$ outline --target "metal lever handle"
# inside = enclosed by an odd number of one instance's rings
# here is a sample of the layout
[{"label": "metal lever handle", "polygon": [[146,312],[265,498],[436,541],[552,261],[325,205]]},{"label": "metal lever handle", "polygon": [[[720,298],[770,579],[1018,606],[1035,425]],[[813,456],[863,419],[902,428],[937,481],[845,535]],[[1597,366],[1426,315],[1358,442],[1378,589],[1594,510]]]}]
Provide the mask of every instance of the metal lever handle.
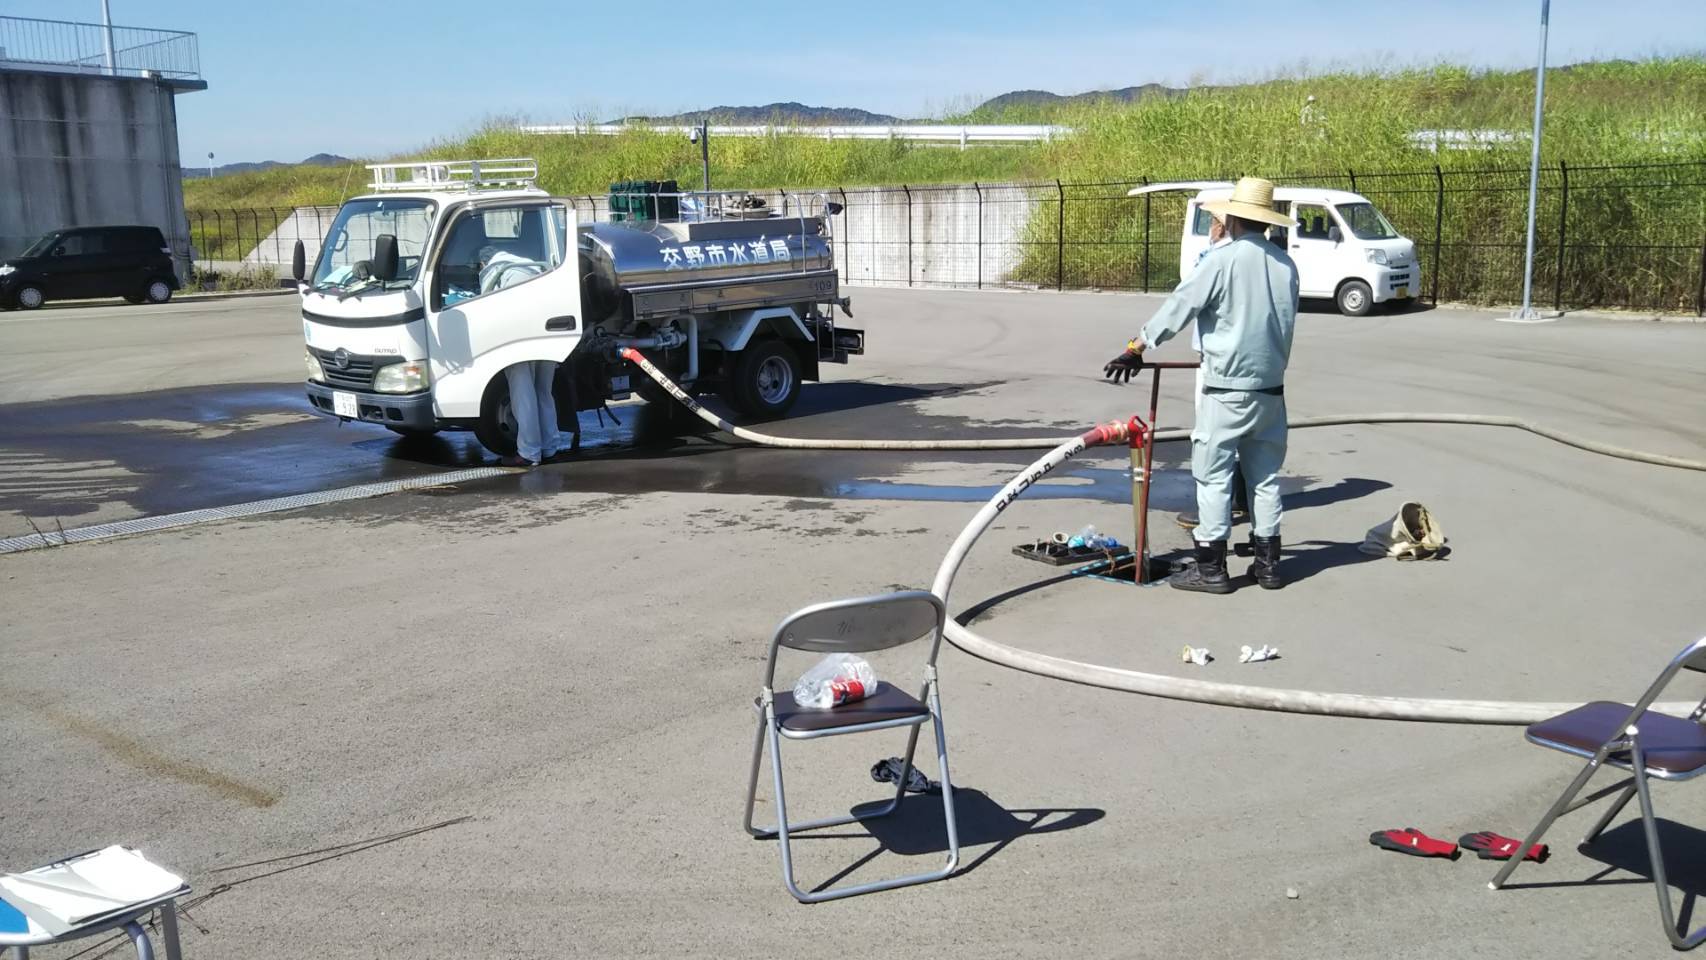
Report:
[{"label": "metal lever handle", "polygon": [[571,331],[577,329],[577,322],[575,316],[561,316],[548,319],[545,324],[545,329],[552,332]]}]

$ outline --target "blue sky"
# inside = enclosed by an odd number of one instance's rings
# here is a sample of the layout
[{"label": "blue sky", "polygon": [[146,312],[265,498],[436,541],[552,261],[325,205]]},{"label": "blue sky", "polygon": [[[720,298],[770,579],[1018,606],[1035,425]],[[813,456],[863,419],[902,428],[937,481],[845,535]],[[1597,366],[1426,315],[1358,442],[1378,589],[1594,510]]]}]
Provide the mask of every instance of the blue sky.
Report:
[{"label": "blue sky", "polygon": [[[826,3],[729,0],[706,3],[596,3],[589,0],[288,0],[111,0],[115,24],[197,31],[207,91],[179,97],[180,143],[186,163],[215,151],[218,161],[296,159],[321,151],[357,156],[412,148],[475,128],[490,117],[522,116],[541,122],[791,100],[910,116],[939,114],[1012,89],[1037,88],[1063,93],[1144,83],[1229,82],[1280,72],[1427,63],[1443,59],[1500,68],[1534,63],[1539,0],[1431,0],[1378,4],[1360,0],[1224,0],[1095,2],[1012,0],[929,0]],[[1552,14],[1552,62],[1696,52],[1706,46],[1706,3],[1701,0],[1554,0]],[[0,15],[99,21],[101,0],[0,0]]]}]

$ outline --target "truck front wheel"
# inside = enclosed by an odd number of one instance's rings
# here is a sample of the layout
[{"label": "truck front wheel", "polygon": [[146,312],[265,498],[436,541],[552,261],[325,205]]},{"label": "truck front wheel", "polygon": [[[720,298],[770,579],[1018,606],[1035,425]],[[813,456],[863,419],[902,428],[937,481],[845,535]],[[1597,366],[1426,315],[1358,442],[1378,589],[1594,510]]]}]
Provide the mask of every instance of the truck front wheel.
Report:
[{"label": "truck front wheel", "polygon": [[474,427],[475,436],[483,446],[500,457],[514,455],[517,449],[516,438],[517,430],[510,402],[508,380],[507,376],[499,375],[489,385],[482,400],[480,416]]},{"label": "truck front wheel", "polygon": [[802,383],[800,361],[787,342],[772,339],[753,342],[736,357],[734,374],[729,386],[729,400],[743,413],[762,420],[784,416],[797,400]]}]

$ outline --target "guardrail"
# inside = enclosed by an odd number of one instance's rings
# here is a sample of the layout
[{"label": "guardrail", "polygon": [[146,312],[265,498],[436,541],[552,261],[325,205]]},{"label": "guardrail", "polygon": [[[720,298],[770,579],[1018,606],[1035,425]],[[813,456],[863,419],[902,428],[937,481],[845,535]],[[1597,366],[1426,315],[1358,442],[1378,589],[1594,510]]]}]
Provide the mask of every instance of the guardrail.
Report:
[{"label": "guardrail", "polygon": [[48,71],[133,76],[155,75],[172,80],[200,80],[199,47],[196,33],[122,26],[109,27],[93,23],[0,16],[0,70],[8,67]]},{"label": "guardrail", "polygon": [[[964,125],[942,124],[876,125],[709,125],[709,134],[713,137],[763,137],[784,135],[832,140],[895,140],[957,144],[963,149],[969,145],[983,143],[1048,142],[1071,134],[1071,128],[1057,125]],[[695,124],[530,124],[517,127],[523,133],[555,135],[591,135],[614,136],[635,130],[686,135],[701,128]]]}]

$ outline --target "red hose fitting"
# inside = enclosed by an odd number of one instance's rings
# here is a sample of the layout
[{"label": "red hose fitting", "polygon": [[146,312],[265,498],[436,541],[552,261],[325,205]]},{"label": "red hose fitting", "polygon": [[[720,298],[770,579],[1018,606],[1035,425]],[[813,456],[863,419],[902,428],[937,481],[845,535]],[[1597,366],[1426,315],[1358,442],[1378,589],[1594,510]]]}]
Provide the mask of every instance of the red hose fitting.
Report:
[{"label": "red hose fitting", "polygon": [[1087,447],[1107,444],[1124,442],[1128,435],[1128,424],[1117,421],[1113,421],[1105,424],[1100,424],[1083,434],[1081,438]]},{"label": "red hose fitting", "polygon": [[1134,414],[1125,426],[1129,439],[1130,447],[1139,448],[1145,446],[1149,432],[1149,427],[1141,418]]},{"label": "red hose fitting", "polygon": [[623,359],[637,362],[641,357],[637,350],[631,347],[624,347],[619,349],[618,353]]}]

